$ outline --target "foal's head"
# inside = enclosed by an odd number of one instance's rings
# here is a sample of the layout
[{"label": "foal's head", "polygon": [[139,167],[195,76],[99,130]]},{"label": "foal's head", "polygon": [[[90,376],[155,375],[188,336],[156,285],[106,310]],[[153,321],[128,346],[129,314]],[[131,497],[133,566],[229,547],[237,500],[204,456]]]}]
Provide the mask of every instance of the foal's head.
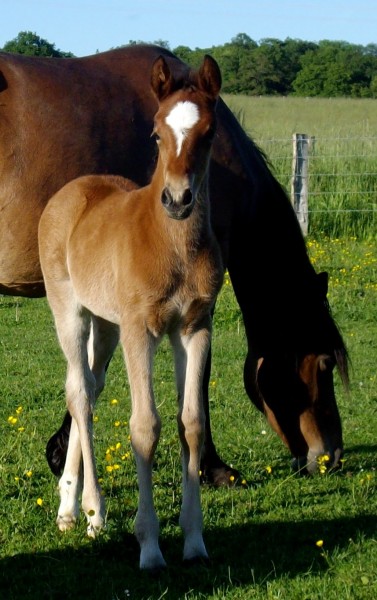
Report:
[{"label": "foal's head", "polygon": [[156,136],[159,148],[159,167],[157,171],[163,179],[161,201],[169,216],[175,219],[185,219],[190,216],[200,193],[209,158],[210,151],[215,129],[215,110],[216,102],[221,86],[221,76],[219,68],[215,60],[206,55],[198,72],[192,74],[189,80],[180,86],[174,78],[165,59],[161,55],[155,62],[152,69],[151,84],[159,103],[158,111],[155,116],[153,134]]}]

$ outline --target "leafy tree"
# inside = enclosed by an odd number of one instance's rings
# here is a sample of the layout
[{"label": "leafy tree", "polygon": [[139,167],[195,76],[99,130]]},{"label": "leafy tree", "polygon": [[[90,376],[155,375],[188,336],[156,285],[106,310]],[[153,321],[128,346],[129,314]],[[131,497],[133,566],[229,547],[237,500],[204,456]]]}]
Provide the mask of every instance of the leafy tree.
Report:
[{"label": "leafy tree", "polygon": [[74,55],[70,52],[64,52],[55,48],[55,44],[51,44],[46,40],[29,31],[24,31],[19,33],[17,37],[10,41],[6,42],[1,51],[27,55],[32,56],[57,57],[73,57]]},{"label": "leafy tree", "polygon": [[[327,96],[377,97],[377,44],[369,44],[365,47],[341,41],[336,42],[327,40],[316,43],[288,38],[284,41],[273,38],[262,39],[258,44],[245,33],[239,33],[224,45],[192,49],[186,46],[179,46],[172,51],[181,59],[195,68],[200,65],[204,53],[209,53],[217,60],[221,69],[223,82],[222,91],[226,93],[256,95],[284,95],[293,94],[301,96]],[[75,56],[71,53],[57,50],[54,45],[31,32],[20,32],[15,39],[5,44],[3,51],[30,55],[66,57]],[[169,50],[169,43],[163,39],[152,42]],[[146,42],[130,40],[127,46]]]},{"label": "leafy tree", "polygon": [[240,46],[247,49],[253,49],[257,47],[258,46],[256,42],[250,38],[247,34],[243,33],[239,33],[238,35],[233,38],[232,37],[231,44],[234,46]]},{"label": "leafy tree", "polygon": [[182,61],[187,63],[189,64],[193,64],[192,58],[193,52],[188,46],[181,46],[183,45],[176,47],[173,51]]},{"label": "leafy tree", "polygon": [[334,97],[339,96],[366,97],[372,94],[370,87],[373,77],[377,70],[377,60],[373,53],[366,53],[363,47],[342,42],[335,42],[324,40],[318,44],[318,48],[305,53],[301,60],[301,69],[293,83],[293,88],[297,95]]}]

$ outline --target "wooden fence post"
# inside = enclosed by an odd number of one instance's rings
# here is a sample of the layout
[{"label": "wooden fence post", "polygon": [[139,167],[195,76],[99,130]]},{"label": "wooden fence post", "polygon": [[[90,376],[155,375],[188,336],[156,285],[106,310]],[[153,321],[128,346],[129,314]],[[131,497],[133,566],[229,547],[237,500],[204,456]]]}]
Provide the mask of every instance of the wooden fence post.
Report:
[{"label": "wooden fence post", "polygon": [[293,154],[292,171],[291,194],[291,200],[303,234],[305,237],[308,232],[308,171],[309,149],[311,138],[306,134],[295,133],[293,136]]}]

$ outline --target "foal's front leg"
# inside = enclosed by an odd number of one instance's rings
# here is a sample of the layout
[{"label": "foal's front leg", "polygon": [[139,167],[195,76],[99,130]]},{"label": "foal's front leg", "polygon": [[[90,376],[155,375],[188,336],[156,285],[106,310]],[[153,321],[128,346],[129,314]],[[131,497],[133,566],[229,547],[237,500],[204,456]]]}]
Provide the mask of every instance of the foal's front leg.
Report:
[{"label": "foal's front leg", "polygon": [[200,495],[200,459],[204,439],[205,419],[202,396],[202,387],[205,365],[210,343],[210,317],[199,330],[187,335],[180,335],[176,332],[170,336],[174,351],[179,404],[179,411],[177,419],[182,451],[183,496],[179,522],[184,534],[184,544],[183,559],[190,562],[202,559],[209,559],[202,536],[203,522]]},{"label": "foal's front leg", "polygon": [[123,346],[131,391],[132,405],[132,413],[130,421],[131,442],[135,457],[137,469],[139,492],[138,508],[135,523],[135,533],[140,545],[140,568],[154,572],[158,572],[166,566],[158,541],[159,535],[159,524],[153,501],[152,480],[152,469],[155,451],[160,437],[161,423],[155,404],[152,383],[153,358],[159,341],[146,331],[144,323],[140,323],[138,327],[132,327],[129,319],[121,332],[121,342]]}]

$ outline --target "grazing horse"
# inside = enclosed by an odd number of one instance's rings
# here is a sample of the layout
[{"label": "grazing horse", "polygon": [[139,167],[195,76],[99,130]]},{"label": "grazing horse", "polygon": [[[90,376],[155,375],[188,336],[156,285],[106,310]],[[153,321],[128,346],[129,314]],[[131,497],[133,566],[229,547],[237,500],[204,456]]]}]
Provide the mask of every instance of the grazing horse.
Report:
[{"label": "grazing horse", "polygon": [[211,335],[211,311],[222,284],[223,268],[220,250],[211,228],[208,193],[207,171],[216,118],[215,107],[221,85],[221,76],[217,63],[207,54],[196,76],[193,72],[179,90],[164,58],[158,57],[152,66],[151,87],[159,103],[152,132],[158,139],[158,163],[149,185],[135,190],[136,184],[118,176],[88,175],[71,181],[53,196],[42,214],[39,225],[39,249],[48,302],[52,310],[59,339],[67,360],[66,401],[72,420],[66,464],[59,485],[61,499],[57,522],[61,530],[71,529],[77,519],[78,496],[83,480],[82,503],[88,522],[88,535],[93,536],[104,526],[104,505],[95,469],[92,428],[92,414],[95,401],[104,386],[106,367],[120,338],[125,357],[131,391],[132,413],[130,421],[131,441],[136,460],[139,489],[139,498],[135,529],[141,550],[140,568],[155,571],[166,565],[158,544],[159,526],[152,495],[152,465],[161,430],[160,418],[155,404],[152,381],[152,368],[155,352],[164,334],[168,335],[173,348],[179,405],[177,421],[182,450],[183,494],[180,521],[184,534],[184,561],[208,558],[202,536],[202,515],[200,503],[200,461],[205,419],[202,397],[202,384]]},{"label": "grazing horse", "polygon": [[[303,237],[289,198],[274,176],[264,155],[247,135],[221,97],[217,104],[217,133],[213,143],[209,181],[212,225],[242,313],[247,339],[247,355],[244,372],[246,391],[255,405],[266,414],[268,421],[289,449],[297,465],[309,464],[309,470],[315,470],[317,454],[329,453],[329,466],[336,466],[343,447],[341,422],[334,393],[333,370],[336,365],[343,382],[347,385],[347,352],[326,300],[326,275],[316,274],[310,262]],[[190,68],[166,49],[147,45],[133,45],[83,58],[52,59],[0,53],[0,241],[0,293],[36,297],[45,293],[39,262],[37,239],[38,220],[48,199],[68,181],[83,174],[106,173],[122,175],[144,185],[149,181],[154,162],[155,146],[150,137],[157,98],[148,90],[150,67],[159,54],[164,56],[178,85],[187,77]],[[211,358],[209,354],[203,391],[206,414],[206,430],[201,469],[206,480],[217,484],[228,483],[232,470],[218,456],[212,437],[208,400],[208,388]],[[51,468],[61,473],[71,418],[66,414],[62,427],[48,446]]]}]

